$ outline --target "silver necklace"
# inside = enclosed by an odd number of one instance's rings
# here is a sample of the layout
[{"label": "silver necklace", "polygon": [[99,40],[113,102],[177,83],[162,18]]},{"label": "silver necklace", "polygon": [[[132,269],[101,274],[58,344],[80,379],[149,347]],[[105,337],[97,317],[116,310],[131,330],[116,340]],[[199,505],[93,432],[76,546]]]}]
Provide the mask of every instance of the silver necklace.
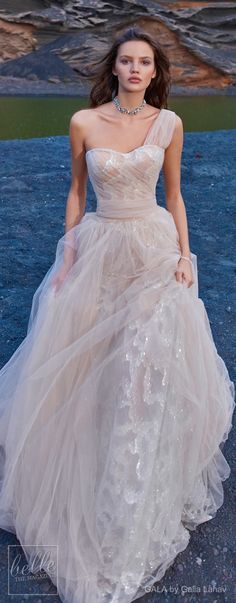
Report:
[{"label": "silver necklace", "polygon": [[142,104],[137,107],[133,109],[130,110],[125,107],[121,107],[120,102],[117,96],[115,96],[113,100],[112,98],[112,101],[115,105],[118,110],[122,113],[124,113],[133,115],[137,113],[142,110],[146,103],[145,99],[143,99]]}]

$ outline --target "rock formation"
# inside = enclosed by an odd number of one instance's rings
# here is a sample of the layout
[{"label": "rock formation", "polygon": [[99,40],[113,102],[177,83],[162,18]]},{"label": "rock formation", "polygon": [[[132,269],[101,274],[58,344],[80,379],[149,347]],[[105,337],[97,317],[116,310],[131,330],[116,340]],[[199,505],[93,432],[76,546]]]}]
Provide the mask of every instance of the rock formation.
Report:
[{"label": "rock formation", "polygon": [[0,19],[0,83],[3,94],[9,82],[15,82],[22,91],[32,90],[37,92],[41,82],[41,90],[57,90],[70,85],[76,94],[87,95],[90,85],[82,76],[88,72],[88,63],[104,52],[116,35],[129,25],[137,24],[156,35],[166,50],[171,62],[172,76],[172,91],[193,94],[206,90],[217,93],[222,90],[226,93],[234,94],[235,88],[236,62],[235,57],[235,35],[236,7],[235,2],[208,2],[204,1],[122,0],[24,0],[19,13],[19,4],[17,0],[1,0]]}]

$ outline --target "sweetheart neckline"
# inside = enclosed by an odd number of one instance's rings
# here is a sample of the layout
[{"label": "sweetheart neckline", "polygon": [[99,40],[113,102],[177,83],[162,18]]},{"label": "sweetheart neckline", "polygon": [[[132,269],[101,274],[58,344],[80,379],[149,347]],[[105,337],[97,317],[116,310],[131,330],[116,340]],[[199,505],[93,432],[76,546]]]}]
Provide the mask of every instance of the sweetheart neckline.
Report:
[{"label": "sweetheart neckline", "polygon": [[127,155],[136,151],[145,146],[159,146],[157,145],[146,145],[145,142],[147,139],[155,123],[158,122],[160,117],[164,110],[164,108],[161,108],[159,112],[153,121],[147,133],[143,144],[130,151],[125,152],[117,151],[113,149],[105,147],[94,147],[90,149],[89,149],[85,152],[85,156],[90,152],[94,151],[95,150],[106,150],[117,153],[123,155]]},{"label": "sweetheart neckline", "polygon": [[164,148],[156,144],[145,144],[144,142],[144,144],[132,150],[127,152],[123,152],[115,150],[110,148],[104,147],[95,147],[88,150],[85,154],[86,155],[91,152],[99,150],[103,150],[108,151],[113,153],[117,153],[123,155],[128,155],[146,147],[154,147],[159,149],[164,150]]}]

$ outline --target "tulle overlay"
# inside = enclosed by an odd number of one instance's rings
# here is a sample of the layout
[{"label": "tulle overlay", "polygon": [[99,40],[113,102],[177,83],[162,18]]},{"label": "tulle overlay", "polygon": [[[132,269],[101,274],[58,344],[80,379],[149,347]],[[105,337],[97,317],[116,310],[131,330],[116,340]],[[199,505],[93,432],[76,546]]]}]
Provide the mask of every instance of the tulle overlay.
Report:
[{"label": "tulle overlay", "polygon": [[[148,587],[161,578],[178,553],[186,548],[192,531],[199,524],[212,518],[223,502],[222,482],[230,475],[230,468],[221,450],[231,428],[234,405],[234,388],[225,365],[216,350],[204,304],[198,296],[197,256],[192,254],[195,282],[191,288],[176,281],[175,272],[180,253],[178,235],[172,215],[157,204],[142,217],[135,210],[129,218],[105,217],[96,212],[86,213],[80,223],[58,241],[55,260],[34,295],[26,337],[0,373],[0,450],[1,454],[0,527],[17,534],[29,563],[37,545],[55,545],[55,561],[58,565],[57,588],[63,603],[128,603],[147,592]],[[74,251],[74,261],[61,288],[56,294],[51,286],[52,278],[62,264],[66,248]],[[113,164],[122,161],[115,155]]]}]

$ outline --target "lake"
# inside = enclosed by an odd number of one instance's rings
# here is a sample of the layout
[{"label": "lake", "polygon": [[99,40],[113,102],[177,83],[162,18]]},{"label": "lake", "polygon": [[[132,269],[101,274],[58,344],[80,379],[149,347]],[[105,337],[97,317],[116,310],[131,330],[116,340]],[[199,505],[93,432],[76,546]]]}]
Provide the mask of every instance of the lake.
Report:
[{"label": "lake", "polygon": [[[71,115],[78,110],[88,106],[88,98],[66,97],[14,97],[0,97],[0,140],[17,139],[63,135],[68,135],[69,122]],[[235,97],[225,96],[200,96],[196,97],[174,97],[169,99],[168,108],[175,111],[183,120],[185,131],[209,131],[236,128],[236,104]]]}]

